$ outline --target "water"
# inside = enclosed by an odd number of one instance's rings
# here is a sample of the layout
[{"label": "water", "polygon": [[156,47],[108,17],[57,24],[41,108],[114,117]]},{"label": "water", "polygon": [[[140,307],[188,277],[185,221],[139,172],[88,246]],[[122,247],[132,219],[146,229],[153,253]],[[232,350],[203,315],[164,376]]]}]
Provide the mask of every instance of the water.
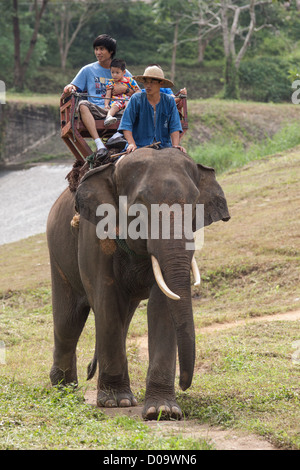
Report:
[{"label": "water", "polygon": [[0,171],[0,245],[19,240],[46,231],[46,223],[49,212],[54,202],[64,189],[69,185],[65,178],[72,167],[71,165],[50,165],[45,164],[27,169],[11,171]]}]

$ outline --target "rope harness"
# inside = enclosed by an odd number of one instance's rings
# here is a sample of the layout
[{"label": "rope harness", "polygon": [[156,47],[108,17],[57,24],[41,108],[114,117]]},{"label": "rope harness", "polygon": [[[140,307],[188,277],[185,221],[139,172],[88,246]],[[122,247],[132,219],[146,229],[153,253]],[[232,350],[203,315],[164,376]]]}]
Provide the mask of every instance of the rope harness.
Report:
[{"label": "rope harness", "polygon": [[[99,166],[110,163],[116,163],[119,159],[121,156],[126,154],[126,150],[122,152],[117,154],[101,156],[97,156],[97,152],[95,152],[87,157],[86,156],[86,160],[89,164],[89,169],[93,169]],[[160,141],[140,148],[152,148],[158,150],[159,150],[159,146],[161,142]]]},{"label": "rope harness", "polygon": [[122,239],[117,236],[116,237],[116,242],[117,244],[123,251],[132,256],[140,258],[144,258],[144,259],[148,257],[148,255],[146,255],[138,254],[129,248],[125,240],[126,239]]}]

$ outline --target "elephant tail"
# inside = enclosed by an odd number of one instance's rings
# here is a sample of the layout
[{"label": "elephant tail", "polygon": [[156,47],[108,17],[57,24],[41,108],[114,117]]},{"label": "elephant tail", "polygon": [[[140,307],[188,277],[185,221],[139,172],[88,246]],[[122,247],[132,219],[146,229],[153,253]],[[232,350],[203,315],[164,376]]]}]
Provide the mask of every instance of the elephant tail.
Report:
[{"label": "elephant tail", "polygon": [[93,358],[91,362],[89,364],[87,368],[87,380],[89,380],[93,378],[96,372],[97,366],[97,360],[96,353],[95,353]]}]

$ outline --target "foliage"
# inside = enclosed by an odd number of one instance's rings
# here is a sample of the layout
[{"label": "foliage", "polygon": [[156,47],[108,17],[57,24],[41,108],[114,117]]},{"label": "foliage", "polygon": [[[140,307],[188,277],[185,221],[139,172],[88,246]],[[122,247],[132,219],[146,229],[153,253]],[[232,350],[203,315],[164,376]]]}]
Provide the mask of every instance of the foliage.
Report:
[{"label": "foliage", "polygon": [[[116,38],[118,43],[117,55],[124,57],[130,69],[138,69],[138,73],[150,62],[160,63],[166,70],[166,75],[172,74],[171,53],[174,34],[174,25],[177,10],[181,13],[178,42],[176,50],[176,89],[186,84],[181,81],[187,81],[193,97],[214,96],[225,85],[225,97],[232,96],[232,91],[238,97],[238,80],[241,88],[240,94],[242,98],[266,101],[279,101],[286,100],[289,93],[289,86],[283,75],[299,63],[300,15],[293,1],[288,9],[277,2],[257,8],[256,16],[258,29],[266,22],[273,26],[256,31],[248,46],[247,54],[241,63],[242,71],[237,75],[227,62],[226,76],[234,79],[232,88],[226,82],[220,83],[224,72],[225,55],[221,30],[210,39],[205,48],[204,59],[199,69],[199,45],[197,39],[199,25],[195,0],[184,0],[178,10],[173,8],[174,2],[152,2],[121,0],[114,2],[102,1],[97,4],[97,11],[79,31],[68,53],[65,74],[61,72],[61,62],[55,26],[58,2],[53,0],[48,2],[47,9],[41,21],[37,43],[26,77],[26,87],[30,90],[46,92],[51,91],[57,93],[67,81],[71,79],[80,67],[95,60],[91,44],[98,34],[105,32]],[[14,57],[12,19],[12,2],[4,0],[0,22],[0,60],[1,64],[0,79],[5,80],[7,91],[13,86]],[[33,2],[19,2],[19,6],[22,41],[22,51],[27,50],[33,30],[34,19],[29,7]],[[70,26],[70,37],[80,20],[81,8],[72,8],[73,0],[65,0],[73,16]],[[266,75],[262,70],[266,55],[270,62],[271,74],[274,74],[274,84],[268,85]],[[241,31],[247,24],[248,13],[244,12],[240,15]],[[256,60],[254,72],[248,73],[247,65],[252,60]],[[239,50],[242,44],[242,36],[236,35],[236,49]],[[202,74],[210,78],[208,82],[201,83]],[[249,78],[244,80],[245,71]],[[280,64],[276,69],[276,59]],[[281,63],[289,59],[289,64]]]},{"label": "foliage", "polygon": [[273,102],[290,101],[291,97],[291,88],[288,74],[291,66],[290,62],[282,58],[276,58],[265,56],[243,61],[240,66],[239,74],[240,80],[240,86],[243,91],[243,96],[256,101],[267,102]]},{"label": "foliage", "polygon": [[[12,22],[12,3],[7,0],[4,0],[1,10],[0,23],[0,61],[1,65],[0,72],[0,78],[6,82],[7,88],[13,84],[14,70],[14,40]],[[26,51],[27,51],[33,31],[32,15],[29,10],[25,10],[23,4],[20,7],[21,49],[21,57],[23,60]],[[29,67],[27,71],[27,80],[29,83],[36,69],[42,64],[45,57],[47,46],[47,40],[46,36],[40,35],[31,58]]]}]

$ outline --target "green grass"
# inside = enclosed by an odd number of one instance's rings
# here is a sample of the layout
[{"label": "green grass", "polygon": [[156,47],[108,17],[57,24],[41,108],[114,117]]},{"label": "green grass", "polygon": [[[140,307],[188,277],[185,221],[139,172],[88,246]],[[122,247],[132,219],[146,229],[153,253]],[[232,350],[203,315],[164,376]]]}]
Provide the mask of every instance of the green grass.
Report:
[{"label": "green grass", "polygon": [[[89,318],[78,347],[79,387],[51,388],[48,377],[52,352],[52,325],[50,289],[41,287],[37,289],[17,292],[2,300],[1,323],[1,338],[6,344],[6,364],[0,364],[0,449],[52,449],[193,450],[212,449],[211,445],[202,439],[156,432],[138,418],[123,416],[108,417],[101,410],[85,403],[84,396],[86,390],[93,390],[96,386],[95,378],[90,384],[85,381],[86,366],[93,354],[94,342],[94,332],[93,317]],[[176,384],[178,401],[182,407],[187,424],[192,419],[199,423],[245,431],[262,436],[277,446],[286,449],[299,449],[300,390],[299,379],[300,365],[292,359],[295,342],[300,338],[300,322],[277,321],[267,324],[257,323],[208,334],[197,332],[195,373],[192,386],[187,392],[181,392]],[[147,361],[130,342],[128,348],[128,354],[132,387],[141,404],[144,394]],[[146,324],[146,309],[139,308],[134,321],[140,325]],[[132,340],[145,333],[143,328],[137,330],[133,324],[128,338]]]},{"label": "green grass", "polygon": [[39,94],[27,92],[22,93],[14,92],[9,92],[9,90],[6,94],[6,102],[15,102],[34,105],[42,105],[59,106],[61,94],[59,90],[57,94]]},{"label": "green grass", "polygon": [[199,372],[196,376],[191,391],[181,396],[182,405],[189,417],[198,419],[202,422],[228,427],[243,428],[268,438],[279,447],[294,449],[300,449],[299,423],[300,419],[300,394],[299,381],[300,365],[292,362],[293,344],[300,335],[300,322],[283,322],[278,321],[266,324],[250,324],[226,331],[207,335],[197,334],[197,367]]},{"label": "green grass", "polygon": [[197,162],[215,168],[218,174],[230,169],[240,168],[248,163],[293,147],[300,143],[300,127],[299,123],[300,115],[300,107],[292,104],[276,104],[254,103],[250,101],[231,101],[215,99],[188,101],[188,113],[189,129],[184,138],[184,144],[190,154]]},{"label": "green grass", "polygon": [[109,450],[145,450],[149,449],[166,450],[202,450],[212,448],[204,441],[188,440],[179,436],[167,438],[156,436],[143,421],[124,416],[118,416],[111,419],[99,410],[86,404],[84,398],[82,389],[76,390],[71,387],[63,388],[45,388],[33,385],[28,385],[15,381],[8,381],[2,378],[0,382],[1,386],[0,399],[0,411],[1,415],[0,430],[0,450],[24,450],[29,449],[38,450],[86,449]]},{"label": "green grass", "polygon": [[231,137],[225,137],[224,135],[216,136],[212,141],[206,142],[200,146],[196,146],[189,152],[191,157],[197,162],[214,168],[218,174],[222,173],[227,170],[239,168],[251,162],[296,146],[300,144],[300,124],[293,123],[284,127],[271,137],[267,137],[259,143],[254,143],[246,147],[242,140],[237,139],[233,141]]},{"label": "green grass", "polygon": [[[147,450],[151,449],[162,450],[205,450],[213,447],[203,439],[187,439],[180,435],[172,436],[157,435],[142,420],[125,416],[108,417],[100,410],[85,403],[84,394],[87,389],[95,387],[95,379],[91,384],[86,382],[86,367],[93,355],[94,347],[94,331],[92,315],[88,321],[86,327],[78,346],[79,374],[81,386],[77,389],[72,387],[63,388],[50,386],[49,377],[49,370],[51,366],[53,341],[51,302],[51,290],[47,286],[11,292],[2,297],[0,314],[1,322],[0,339],[5,343],[5,364],[0,364],[0,450],[13,449],[70,449]],[[128,353],[131,358],[131,372],[138,366],[137,351],[133,348],[129,348]],[[136,374],[140,380],[144,380],[143,376]]]}]

